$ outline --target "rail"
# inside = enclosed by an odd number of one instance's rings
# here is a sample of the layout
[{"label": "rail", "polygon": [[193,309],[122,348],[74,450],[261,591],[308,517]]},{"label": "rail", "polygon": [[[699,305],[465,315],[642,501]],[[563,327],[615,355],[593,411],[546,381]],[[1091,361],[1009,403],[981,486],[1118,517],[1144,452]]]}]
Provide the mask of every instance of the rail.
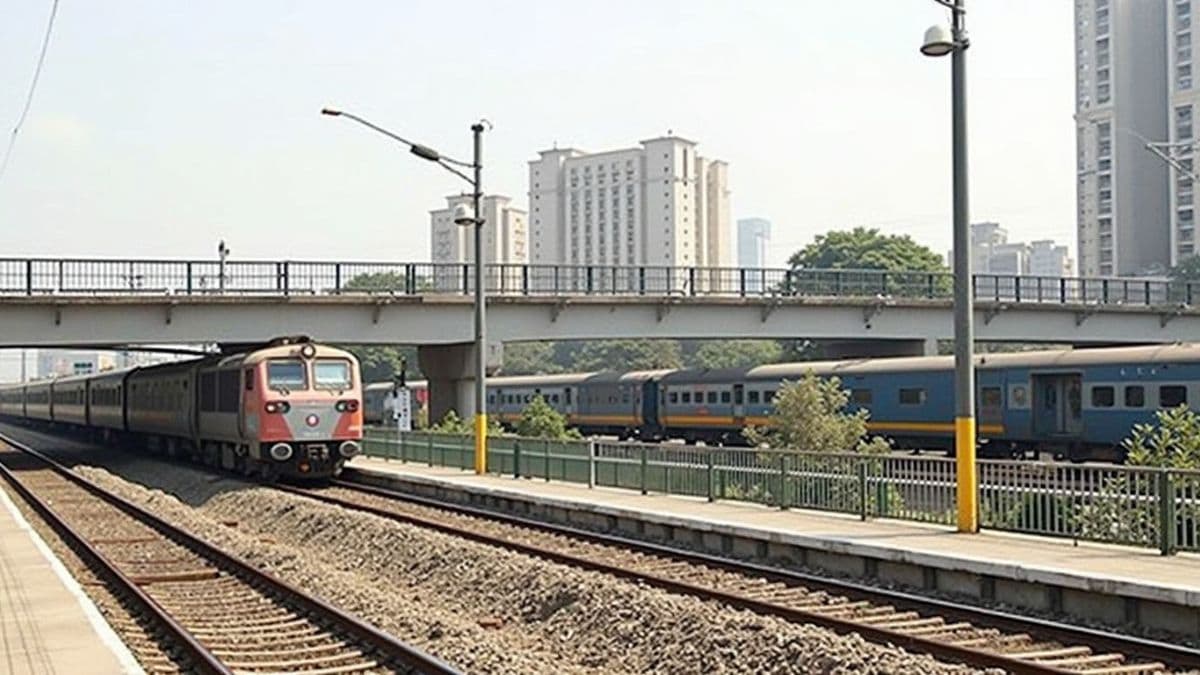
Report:
[{"label": "rail", "polygon": [[[99,296],[325,295],[378,294],[411,296],[437,294],[470,295],[475,291],[471,264],[381,262],[158,260],[0,258],[0,296],[84,295]],[[945,272],[755,268],[512,264],[489,264],[484,272],[489,295],[525,296],[593,295],[598,296],[810,297],[893,298],[951,300],[952,274]],[[1159,279],[1110,277],[1060,277],[978,274],[973,277],[974,298],[980,302],[1160,307],[1192,305],[1200,290],[1200,283]]]},{"label": "rail", "polygon": [[[955,461],[951,458],[898,455],[827,454],[773,450],[598,441],[557,441],[511,437],[489,438],[488,467],[493,473],[545,480],[557,480],[656,493],[761,503],[783,509],[798,508],[854,514],[862,519],[889,518],[952,526],[955,522]],[[988,460],[980,460],[980,523],[985,528],[1040,535],[1157,548],[1165,555],[1181,551],[1200,551],[1200,471],[1151,467]],[[473,437],[459,435],[371,430],[364,441],[364,453],[369,456],[464,469],[473,469]]]}]

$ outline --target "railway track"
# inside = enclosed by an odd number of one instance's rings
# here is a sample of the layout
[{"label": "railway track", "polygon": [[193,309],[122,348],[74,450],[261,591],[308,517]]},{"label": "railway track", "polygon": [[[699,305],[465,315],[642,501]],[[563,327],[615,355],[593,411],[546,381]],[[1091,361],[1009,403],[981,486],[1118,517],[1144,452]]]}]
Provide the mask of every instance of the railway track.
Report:
[{"label": "railway track", "polygon": [[361,511],[565,564],[606,573],[672,591],[716,601],[793,621],[824,626],[840,633],[858,633],[866,639],[977,667],[1000,668],[1013,673],[1082,673],[1104,675],[1200,671],[1200,653],[1178,646],[1037,619],[747,563],[438,501],[351,482],[336,480],[331,488],[278,487],[283,490],[337,506]]},{"label": "railway track", "polygon": [[145,510],[105,490],[39,452],[8,439],[0,437],[0,475],[26,503],[44,519],[124,601],[135,607],[140,626],[124,632],[156,634],[165,645],[142,639],[129,645],[151,672],[255,673],[306,672],[315,675],[362,673],[458,673],[454,668],[326,603],[169,524]]}]

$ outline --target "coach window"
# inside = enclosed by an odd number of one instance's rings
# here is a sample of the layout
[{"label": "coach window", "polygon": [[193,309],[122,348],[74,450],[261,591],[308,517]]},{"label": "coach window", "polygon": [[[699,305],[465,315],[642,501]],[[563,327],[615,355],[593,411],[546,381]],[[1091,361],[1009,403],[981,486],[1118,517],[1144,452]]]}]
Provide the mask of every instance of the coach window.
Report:
[{"label": "coach window", "polygon": [[277,360],[268,362],[268,385],[270,389],[275,390],[283,389],[288,390],[307,389],[306,369],[303,362],[296,360]]},{"label": "coach window", "polygon": [[1096,386],[1092,388],[1091,397],[1091,403],[1093,408],[1110,408],[1114,406],[1115,398],[1114,386]]},{"label": "coach window", "polygon": [[669,402],[673,404],[678,403],[679,395],[678,397],[678,392],[670,391],[668,398]]},{"label": "coach window", "polygon": [[244,371],[244,384],[246,391],[254,391],[254,368],[246,368]]},{"label": "coach window", "polygon": [[[239,380],[240,374],[239,370],[227,370],[218,372],[218,411],[224,413],[234,413],[238,412],[240,384]],[[166,399],[165,395],[161,398],[165,404]]]},{"label": "coach window", "polygon": [[717,392],[713,391],[709,391],[707,394],[707,403],[712,404],[717,403]]},{"label": "coach window", "polygon": [[1125,387],[1124,394],[1124,402],[1126,407],[1131,408],[1143,408],[1145,405],[1145,390],[1143,386],[1139,385],[1131,385]]},{"label": "coach window", "polygon": [[747,393],[747,399],[749,404],[758,404],[760,401],[760,393],[756,390],[752,390]]},{"label": "coach window", "polygon": [[921,388],[901,388],[899,391],[899,403],[902,405],[920,405],[925,403],[926,397],[925,389]]},{"label": "coach window", "polygon": [[722,391],[720,394],[720,402],[724,404],[729,404],[731,401],[731,393],[728,391]]},{"label": "coach window", "polygon": [[1164,385],[1159,388],[1159,402],[1161,408],[1173,408],[1187,403],[1187,392],[1185,387],[1180,385]]},{"label": "coach window", "polygon": [[681,393],[682,399],[682,403],[687,404],[691,403],[691,391],[685,391]]},{"label": "coach window", "polygon": [[863,388],[851,389],[851,402],[858,405],[870,405],[873,401],[872,390]]}]

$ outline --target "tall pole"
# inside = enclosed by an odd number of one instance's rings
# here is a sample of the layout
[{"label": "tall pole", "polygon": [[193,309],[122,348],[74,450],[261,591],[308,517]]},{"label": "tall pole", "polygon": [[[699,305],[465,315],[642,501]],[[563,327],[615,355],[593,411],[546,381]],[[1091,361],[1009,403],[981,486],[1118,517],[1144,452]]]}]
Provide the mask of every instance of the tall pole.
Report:
[{"label": "tall pole", "polygon": [[475,348],[476,354],[474,383],[475,387],[475,447],[474,466],[476,474],[484,474],[487,469],[486,351],[484,266],[485,262],[483,230],[485,222],[481,211],[482,189],[482,135],[484,127],[482,123],[476,123],[471,127],[474,139],[474,155],[473,160],[474,178],[473,183],[475,274]]},{"label": "tall pole", "polygon": [[953,216],[955,348],[955,423],[957,524],[959,532],[977,532],[979,528],[978,515],[978,480],[976,458],[975,381],[973,357],[973,281],[971,265],[968,189],[968,155],[965,60],[967,40],[964,23],[965,0],[955,0],[952,9],[952,33],[955,45],[952,55]]}]

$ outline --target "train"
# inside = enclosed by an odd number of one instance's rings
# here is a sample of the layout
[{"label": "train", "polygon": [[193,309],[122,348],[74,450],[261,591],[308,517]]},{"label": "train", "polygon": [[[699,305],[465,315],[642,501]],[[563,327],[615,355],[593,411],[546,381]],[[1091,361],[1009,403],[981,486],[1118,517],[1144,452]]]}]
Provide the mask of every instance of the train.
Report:
[{"label": "train", "polygon": [[[744,427],[767,424],[776,391],[786,382],[798,380],[810,371],[821,377],[837,376],[849,394],[848,410],[868,410],[868,432],[888,438],[898,448],[952,451],[954,434],[954,357],[934,356],[784,363],[745,368],[656,370],[627,372],[597,372],[536,376],[489,377],[487,391],[489,413],[508,426],[515,423],[530,400],[539,395],[584,434],[654,442],[669,440],[737,445],[745,444]],[[1153,422],[1157,410],[1185,405],[1195,410],[1200,399],[1200,344],[1184,343],[1167,345],[976,354],[976,417],[981,456],[1017,458],[1050,451],[1056,458],[1078,461],[1123,461],[1122,442],[1136,424]],[[380,421],[383,410],[369,404],[365,420]],[[390,385],[378,382],[367,389],[386,390]],[[426,384],[416,381],[410,386],[419,392]]]},{"label": "train", "polygon": [[95,440],[140,448],[172,458],[184,459],[268,480],[323,480],[339,474],[345,461],[360,453],[363,433],[362,386],[358,360],[349,352],[301,338],[282,338],[246,352],[13,385],[0,385],[0,419],[83,433]]}]

